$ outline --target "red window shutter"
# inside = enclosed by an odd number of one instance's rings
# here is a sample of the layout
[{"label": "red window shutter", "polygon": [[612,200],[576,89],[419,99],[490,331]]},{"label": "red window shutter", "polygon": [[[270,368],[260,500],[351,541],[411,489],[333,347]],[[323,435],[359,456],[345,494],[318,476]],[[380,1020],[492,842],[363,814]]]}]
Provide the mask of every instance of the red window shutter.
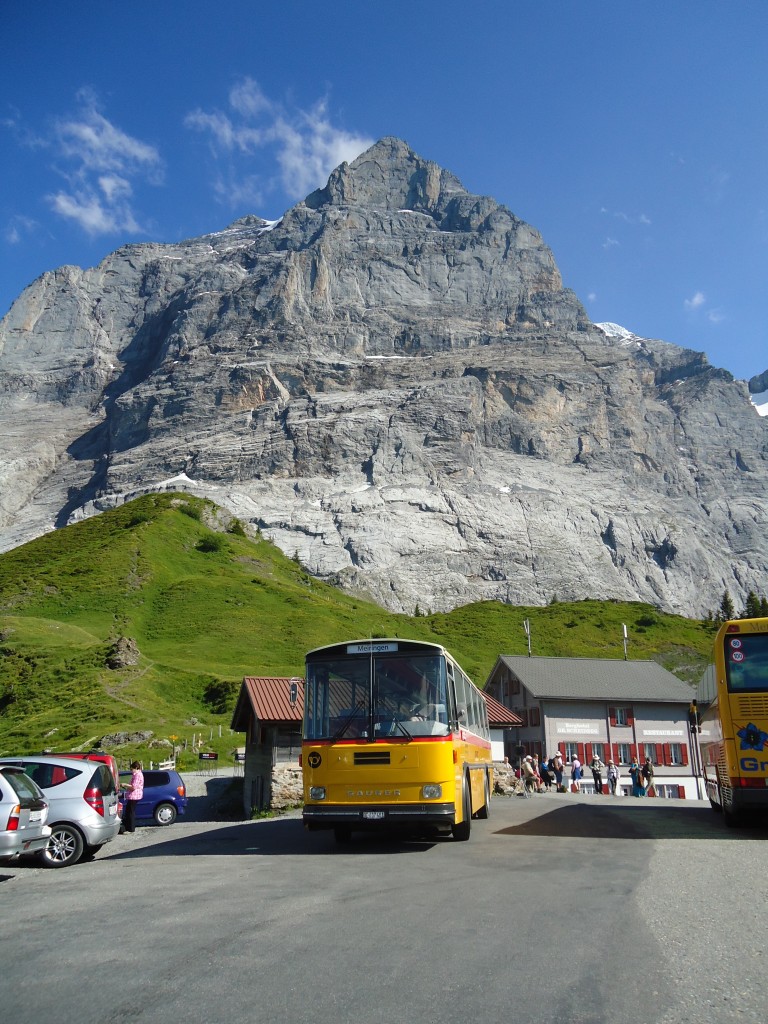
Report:
[{"label": "red window shutter", "polygon": [[655,764],[659,765],[663,763],[663,744],[655,744],[655,751],[654,760]]},{"label": "red window shutter", "polygon": [[681,799],[685,799],[685,787],[681,785],[678,785],[678,797]]},{"label": "red window shutter", "polygon": [[578,758],[583,765],[585,761],[585,751],[584,744],[577,743]]},{"label": "red window shutter", "polygon": [[611,748],[612,752],[612,758],[617,766],[620,763],[619,748],[619,743],[614,743]]},{"label": "red window shutter", "polygon": [[627,724],[628,726],[632,726],[634,723],[634,716],[632,707],[626,708]]},{"label": "red window shutter", "polygon": [[672,765],[671,748],[669,744],[663,744],[663,764],[667,766]]},{"label": "red window shutter", "polygon": [[608,710],[610,725],[614,727],[616,726],[616,707],[609,707]]},{"label": "red window shutter", "polygon": [[587,743],[585,746],[585,759],[587,763],[591,762],[593,755],[593,747],[591,743]]},{"label": "red window shutter", "polygon": [[684,766],[688,765],[688,750],[687,746],[684,742],[681,746],[682,763]]}]

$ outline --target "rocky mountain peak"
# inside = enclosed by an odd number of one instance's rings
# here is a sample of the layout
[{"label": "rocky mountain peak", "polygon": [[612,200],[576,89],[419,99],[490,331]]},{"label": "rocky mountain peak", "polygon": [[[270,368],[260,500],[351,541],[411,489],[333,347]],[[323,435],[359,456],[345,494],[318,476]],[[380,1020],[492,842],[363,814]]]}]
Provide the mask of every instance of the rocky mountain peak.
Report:
[{"label": "rocky mountain peak", "polygon": [[343,163],[332,172],[326,186],[307,197],[305,203],[313,209],[325,205],[369,207],[373,209],[406,210],[435,214],[449,197],[458,193],[469,195],[456,177],[433,162],[420,157],[402,140],[387,136],[376,143],[351,163]]},{"label": "rocky mountain peak", "polygon": [[248,214],[223,231],[171,245],[126,245],[93,269],[59,268],[29,285],[0,324],[0,550],[146,491],[189,489],[249,521],[311,572],[398,610],[441,610],[483,598],[526,604],[591,597],[649,601],[688,615],[714,609],[726,587],[737,602],[751,589],[763,593],[768,572],[768,419],[756,415],[745,384],[710,366],[703,354],[634,335],[613,324],[592,325],[577,297],[563,284],[553,255],[537,231],[491,198],[468,193],[456,177],[394,138],[386,138],[332,173],[327,184],[273,222]]}]

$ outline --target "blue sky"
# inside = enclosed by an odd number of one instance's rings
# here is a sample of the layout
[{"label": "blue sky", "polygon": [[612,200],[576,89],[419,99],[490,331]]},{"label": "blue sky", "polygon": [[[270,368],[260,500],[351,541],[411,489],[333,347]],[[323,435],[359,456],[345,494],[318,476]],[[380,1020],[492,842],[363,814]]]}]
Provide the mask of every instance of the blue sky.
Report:
[{"label": "blue sky", "polygon": [[0,70],[0,316],[39,273],[67,263],[90,267],[127,241],[173,241],[220,229],[247,212],[273,219],[324,181],[332,168],[382,136],[395,135],[458,176],[469,191],[491,195],[542,232],[564,277],[595,321],[614,321],[637,333],[705,351],[711,362],[744,379],[768,369],[768,3],[763,0],[610,0],[390,0],[386,2],[271,0],[86,2],[29,4],[8,0],[0,14],[4,56]]}]

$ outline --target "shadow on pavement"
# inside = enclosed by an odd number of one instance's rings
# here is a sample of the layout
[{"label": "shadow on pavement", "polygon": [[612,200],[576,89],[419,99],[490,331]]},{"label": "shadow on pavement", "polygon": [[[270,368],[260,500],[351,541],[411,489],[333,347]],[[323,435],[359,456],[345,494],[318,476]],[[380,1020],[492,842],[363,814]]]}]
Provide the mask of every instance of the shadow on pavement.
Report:
[{"label": "shadow on pavement", "polygon": [[627,803],[603,807],[595,803],[582,803],[572,806],[558,808],[517,825],[496,830],[495,835],[524,836],[548,836],[564,838],[633,839],[713,839],[741,841],[768,839],[768,822],[764,821],[751,826],[734,829],[726,826],[721,815],[715,813],[709,806],[693,806],[664,801]]},{"label": "shadow on pavement", "polygon": [[395,833],[377,835],[363,832],[354,834],[350,844],[337,844],[332,831],[306,832],[300,818],[292,818],[255,822],[244,822],[222,826],[192,835],[172,837],[149,846],[117,852],[110,851],[109,860],[142,859],[173,856],[217,856],[336,855],[353,852],[357,848],[367,853],[376,852],[389,854],[410,853],[429,850],[437,843],[451,840],[407,836]]}]

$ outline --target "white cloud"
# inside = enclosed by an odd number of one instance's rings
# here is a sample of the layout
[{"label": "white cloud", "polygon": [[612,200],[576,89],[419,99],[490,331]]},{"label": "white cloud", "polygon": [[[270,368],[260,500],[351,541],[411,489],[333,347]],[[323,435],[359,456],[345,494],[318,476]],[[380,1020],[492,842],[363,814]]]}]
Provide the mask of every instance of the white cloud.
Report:
[{"label": "white cloud", "polygon": [[601,207],[600,213],[611,217],[622,222],[632,226],[641,225],[646,226],[652,223],[650,219],[645,213],[633,214],[629,214],[623,211],[612,211],[605,207]]},{"label": "white cloud", "polygon": [[61,192],[47,197],[55,213],[67,219],[74,221],[89,235],[109,234],[121,231],[140,232],[140,227],[129,204],[114,201],[88,190],[72,192]]},{"label": "white cloud", "polygon": [[246,168],[241,160],[264,150],[277,162],[279,184],[291,199],[300,199],[316,188],[324,185],[330,172],[343,161],[351,161],[373,143],[374,139],[336,127],[331,121],[325,100],[321,100],[309,110],[289,109],[267,97],[252,78],[243,78],[230,91],[228,112],[195,110],[189,113],[184,122],[187,127],[207,135],[211,150],[216,160],[227,159],[229,164],[226,174],[216,173],[214,188],[218,197],[234,206],[240,205],[248,197],[262,197],[277,184],[266,173],[254,174],[251,161]]},{"label": "white cloud", "polygon": [[696,291],[692,297],[683,301],[684,308],[691,313],[700,313],[705,316],[708,321],[713,324],[718,324],[722,322],[726,319],[726,314],[722,308],[708,306],[706,295],[701,291]]},{"label": "white cloud", "polygon": [[609,249],[614,247],[619,246],[620,243],[615,239],[611,237],[607,237],[602,244],[603,249]]},{"label": "white cloud", "polygon": [[23,215],[18,214],[11,217],[4,230],[4,238],[10,244],[14,245],[23,241],[24,237],[33,233],[37,230],[38,226],[37,221]]},{"label": "white cloud", "polygon": [[90,235],[143,231],[133,205],[134,181],[158,186],[162,183],[164,164],[156,147],[130,136],[111,122],[101,113],[97,96],[90,90],[82,90],[77,97],[79,105],[75,114],[55,121],[51,138],[46,142],[56,158],[56,168],[65,180],[65,187],[47,198],[55,213],[75,223]]}]

